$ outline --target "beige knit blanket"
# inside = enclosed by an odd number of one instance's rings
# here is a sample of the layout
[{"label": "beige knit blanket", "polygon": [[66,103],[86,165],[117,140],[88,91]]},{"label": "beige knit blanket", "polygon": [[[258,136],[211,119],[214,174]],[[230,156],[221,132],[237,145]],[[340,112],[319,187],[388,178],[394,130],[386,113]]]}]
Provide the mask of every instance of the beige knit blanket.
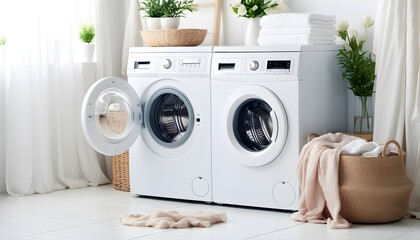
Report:
[{"label": "beige knit blanket", "polygon": [[301,197],[299,203],[299,211],[292,214],[292,219],[299,221],[313,223],[327,223],[330,228],[349,228],[351,224],[339,214],[341,207],[339,192],[338,177],[339,162],[340,156],[343,146],[358,138],[340,133],[333,134],[329,133],[313,139],[303,147],[299,157],[298,168],[299,183],[301,190]]},{"label": "beige knit blanket", "polygon": [[227,218],[226,213],[216,213],[204,211],[191,212],[185,213],[180,213],[176,211],[160,211],[147,215],[134,214],[124,215],[121,219],[121,223],[125,225],[139,227],[151,227],[163,229],[164,228],[180,228],[203,227],[208,227],[215,223],[222,222],[226,222]]}]

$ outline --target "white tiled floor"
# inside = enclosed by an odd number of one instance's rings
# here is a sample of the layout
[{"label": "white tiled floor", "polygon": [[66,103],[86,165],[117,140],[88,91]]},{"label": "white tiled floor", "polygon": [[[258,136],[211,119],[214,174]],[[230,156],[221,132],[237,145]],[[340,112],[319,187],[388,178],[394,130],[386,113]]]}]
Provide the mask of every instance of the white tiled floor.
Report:
[{"label": "white tiled floor", "polygon": [[[103,240],[144,239],[218,239],[253,239],[260,240],[283,239],[341,239],[366,239],[373,240],[377,239],[414,240],[420,239],[420,220],[410,219],[404,219],[396,223],[375,225],[353,225],[351,229],[339,230],[330,230],[324,225],[317,225],[295,222],[290,219],[290,213],[284,212],[227,206],[211,205],[204,203],[199,203],[135,197],[129,193],[114,190],[110,184],[99,187],[94,187],[59,191],[47,194],[40,194],[23,197],[0,195],[0,239],[28,239],[41,240],[64,239],[99,239]],[[163,229],[129,227],[122,225],[119,220],[122,213],[136,213],[147,214],[158,210],[175,210],[180,211],[207,210],[226,213],[228,217],[228,222],[214,225],[209,228],[175,229],[169,230]]]}]

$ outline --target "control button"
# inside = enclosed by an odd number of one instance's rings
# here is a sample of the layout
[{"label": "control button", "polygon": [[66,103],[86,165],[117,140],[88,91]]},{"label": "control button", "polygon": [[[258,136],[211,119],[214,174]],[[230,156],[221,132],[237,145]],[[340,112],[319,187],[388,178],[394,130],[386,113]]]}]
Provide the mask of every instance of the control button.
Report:
[{"label": "control button", "polygon": [[166,59],[162,61],[162,65],[165,69],[169,69],[172,65],[172,63],[170,59]]},{"label": "control button", "polygon": [[254,71],[258,69],[259,67],[259,65],[258,61],[254,61],[256,60],[252,61],[249,63],[250,70]]}]

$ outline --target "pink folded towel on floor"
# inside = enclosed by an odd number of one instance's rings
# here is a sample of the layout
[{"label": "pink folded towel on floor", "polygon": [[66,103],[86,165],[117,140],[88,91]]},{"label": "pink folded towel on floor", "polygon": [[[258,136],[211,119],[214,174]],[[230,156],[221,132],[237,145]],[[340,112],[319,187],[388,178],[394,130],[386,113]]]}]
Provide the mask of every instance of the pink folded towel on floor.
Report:
[{"label": "pink folded towel on floor", "polygon": [[180,213],[176,211],[160,211],[147,215],[134,214],[124,215],[121,219],[121,223],[128,226],[143,227],[151,227],[163,229],[166,228],[180,228],[203,227],[208,227],[215,223],[222,222],[226,222],[227,218],[226,213],[217,213],[202,211],[193,212],[185,213]]},{"label": "pink folded towel on floor", "polygon": [[359,138],[339,133],[334,134],[329,133],[313,139],[303,147],[298,160],[298,173],[301,192],[301,197],[299,203],[299,211],[292,214],[292,219],[298,221],[313,223],[327,223],[330,228],[350,228],[350,223],[339,214],[341,207],[341,203],[339,193],[338,177],[339,161],[341,152],[343,147],[352,141]]}]

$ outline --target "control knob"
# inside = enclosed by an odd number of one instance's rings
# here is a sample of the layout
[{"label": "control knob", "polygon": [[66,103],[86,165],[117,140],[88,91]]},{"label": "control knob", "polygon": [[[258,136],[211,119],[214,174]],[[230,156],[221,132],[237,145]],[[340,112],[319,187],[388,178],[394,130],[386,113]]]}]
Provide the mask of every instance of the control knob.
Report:
[{"label": "control knob", "polygon": [[258,69],[259,68],[259,64],[258,61],[254,60],[249,63],[250,70],[254,71]]},{"label": "control knob", "polygon": [[164,59],[162,63],[162,65],[165,69],[169,69],[172,65],[172,63],[170,59]]}]

